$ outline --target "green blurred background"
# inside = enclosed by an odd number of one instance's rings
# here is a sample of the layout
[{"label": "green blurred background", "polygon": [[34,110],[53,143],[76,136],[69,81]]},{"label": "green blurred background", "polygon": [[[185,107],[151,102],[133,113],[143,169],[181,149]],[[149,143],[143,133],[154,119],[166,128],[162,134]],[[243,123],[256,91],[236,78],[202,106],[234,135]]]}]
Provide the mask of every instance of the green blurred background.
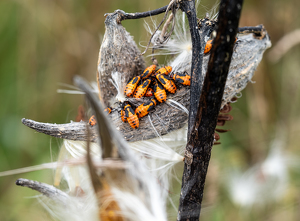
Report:
[{"label": "green blurred background", "polygon": [[[56,158],[61,140],[37,133],[21,124],[21,118],[27,118],[42,122],[63,123],[76,119],[78,105],[85,103],[82,95],[69,95],[56,93],[60,83],[72,84],[73,75],[80,75],[91,81],[96,79],[96,66],[101,39],[104,33],[104,14],[119,9],[129,12],[144,11],[161,7],[167,4],[167,0],[160,1],[156,0],[149,1],[133,0],[94,1],[88,0],[75,1],[67,0],[62,1],[52,0],[1,0],[0,5],[0,92],[1,96],[0,121],[0,172],[44,163]],[[299,157],[300,129],[300,92],[299,87],[300,73],[300,46],[298,45],[289,50],[276,64],[269,61],[267,51],[254,76],[255,84],[249,84],[243,92],[243,96],[233,105],[233,121],[225,125],[233,131],[220,136],[222,144],[213,148],[210,177],[206,186],[208,192],[203,203],[209,207],[203,210],[203,220],[299,220],[300,215],[299,192],[300,183],[299,168],[290,172],[290,180],[288,192],[284,198],[278,202],[270,203],[262,208],[253,208],[247,212],[243,212],[231,202],[225,189],[221,184],[219,177],[223,176],[221,168],[238,168],[244,170],[266,158],[271,143],[279,132],[285,135],[285,150]],[[250,0],[244,2],[240,26],[254,26],[263,23],[270,34],[273,45],[283,36],[289,32],[300,28],[299,0],[268,0],[262,1]],[[50,217],[33,197],[36,193],[31,190],[15,186],[14,181],[20,177],[53,184],[53,170],[41,171],[4,177],[0,177],[0,220],[50,220]],[[137,42],[142,41],[144,46],[149,37],[143,26],[143,20],[131,20],[122,22]],[[204,16],[215,4],[210,1],[201,1],[198,11],[198,17]],[[150,63],[150,58],[145,59]]]}]

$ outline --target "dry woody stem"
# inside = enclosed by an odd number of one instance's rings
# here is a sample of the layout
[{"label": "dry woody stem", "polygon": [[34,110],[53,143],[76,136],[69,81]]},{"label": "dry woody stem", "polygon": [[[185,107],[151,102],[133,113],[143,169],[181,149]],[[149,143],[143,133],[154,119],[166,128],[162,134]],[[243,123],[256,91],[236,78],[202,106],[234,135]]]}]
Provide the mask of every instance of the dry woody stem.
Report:
[{"label": "dry woody stem", "polygon": [[203,44],[201,44],[201,41],[197,23],[197,18],[195,6],[195,0],[191,1],[183,1],[181,4],[181,9],[186,13],[188,20],[190,29],[192,44],[192,60],[191,75],[190,73],[191,79],[191,89],[189,116],[189,121],[188,134],[190,134],[191,129],[190,125],[193,125],[195,118],[202,87],[201,81],[202,77],[202,68],[203,52],[202,47],[203,49]]},{"label": "dry woody stem", "polygon": [[46,196],[50,198],[55,199],[64,204],[66,203],[66,201],[69,197],[66,193],[58,189],[51,185],[27,179],[20,178],[16,181],[16,185],[24,187],[27,187],[39,192]]},{"label": "dry woody stem", "polygon": [[168,5],[165,6],[154,10],[153,10],[145,12],[130,13],[126,13],[122,12],[120,21],[130,19],[136,19],[143,18],[156,15],[166,12],[166,11],[168,7]]},{"label": "dry woody stem", "polygon": [[[223,94],[231,60],[235,38],[238,28],[239,19],[243,1],[241,0],[222,0],[220,5],[217,34],[212,50],[204,83],[197,111],[196,119],[189,120],[189,123],[195,122],[193,125],[193,129],[190,134],[185,154],[185,162],[183,175],[179,209],[177,220],[187,220],[194,221],[199,220],[200,213],[206,175],[211,153],[211,149],[213,144],[214,134],[221,105]],[[191,98],[191,106],[194,105]],[[190,114],[190,118],[195,116]],[[193,74],[202,74],[197,72]]]}]

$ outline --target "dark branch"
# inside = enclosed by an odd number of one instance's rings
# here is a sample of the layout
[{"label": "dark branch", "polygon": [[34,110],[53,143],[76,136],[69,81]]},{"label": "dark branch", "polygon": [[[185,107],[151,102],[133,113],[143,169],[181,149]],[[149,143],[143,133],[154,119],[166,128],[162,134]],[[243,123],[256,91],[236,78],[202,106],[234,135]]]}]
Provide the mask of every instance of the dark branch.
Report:
[{"label": "dark branch", "polygon": [[131,19],[138,19],[143,18],[160,14],[166,12],[168,5],[165,6],[154,10],[153,10],[145,12],[129,13],[125,13],[124,11],[120,10],[115,10],[120,14],[120,18],[119,20],[120,22],[124,20]]},{"label": "dark branch", "polygon": [[67,194],[51,185],[50,185],[36,181],[21,178],[16,181],[16,185],[24,187],[27,187],[37,191],[48,197],[58,201],[64,204],[66,203],[68,197],[70,197]]},{"label": "dark branch", "polygon": [[[203,51],[202,49],[204,44],[202,39],[200,39],[199,29],[198,28],[196,11],[195,6],[195,0],[191,1],[183,1],[180,6],[181,10],[185,12],[187,16],[189,24],[191,36],[192,44],[192,55],[191,78],[191,87],[190,100],[189,119],[188,123],[189,125],[194,125],[199,99],[201,93],[202,85],[202,69]],[[190,134],[191,128],[190,126],[188,128],[188,135]]]},{"label": "dark branch", "polygon": [[[208,65],[207,74],[206,74],[197,112],[195,124],[193,124],[193,129],[190,134],[186,149],[184,171],[183,175],[179,209],[177,220],[187,220],[194,221],[199,220],[200,213],[206,175],[209,162],[214,138],[214,134],[223,94],[231,60],[235,38],[238,28],[239,19],[242,6],[243,0],[222,0],[220,4],[218,23],[218,29]],[[195,74],[200,74],[196,72]]]}]

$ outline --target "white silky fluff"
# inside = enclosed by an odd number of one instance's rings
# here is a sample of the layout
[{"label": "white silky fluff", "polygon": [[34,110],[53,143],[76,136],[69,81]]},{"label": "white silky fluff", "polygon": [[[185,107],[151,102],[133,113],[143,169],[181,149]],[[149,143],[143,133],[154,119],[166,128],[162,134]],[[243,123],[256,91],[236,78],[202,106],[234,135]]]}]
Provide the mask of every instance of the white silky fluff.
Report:
[{"label": "white silky fluff", "polygon": [[231,199],[236,204],[243,207],[248,208],[258,205],[265,205],[270,202],[276,201],[280,199],[285,195],[289,185],[289,170],[296,165],[297,171],[299,167],[299,164],[295,165],[295,162],[299,162],[299,159],[297,159],[288,154],[284,149],[285,143],[282,138],[277,138],[272,144],[268,155],[264,161],[260,164],[257,164],[250,168],[245,173],[232,172],[227,181],[227,184]]},{"label": "white silky fluff", "polygon": [[172,169],[174,165],[178,163],[183,162],[184,157],[181,155],[186,144],[186,127],[182,128],[184,129],[177,130],[170,133],[166,135],[151,139],[142,141],[138,141],[129,143],[129,145],[132,149],[141,154],[146,163],[149,170],[156,175],[158,179],[163,190],[163,197],[166,198],[168,194],[168,190],[170,187],[170,180],[176,175],[172,173]]},{"label": "white silky fluff", "polygon": [[59,220],[66,221],[70,220],[75,221],[80,221],[84,220],[93,221],[99,221],[98,216],[98,209],[97,200],[93,191],[91,187],[91,191],[85,192],[85,195],[80,197],[70,196],[65,200],[63,204],[61,202],[48,198],[44,196],[40,196],[37,198],[41,204],[48,212],[54,219]]},{"label": "white silky fluff", "polygon": [[[192,55],[192,44],[190,34],[186,22],[185,14],[178,11],[176,14],[176,22],[173,33],[169,40],[164,44],[158,44],[157,38],[159,38],[161,32],[162,31],[158,30],[153,37],[151,42],[154,48],[158,48],[156,52],[149,56],[162,55],[177,55],[173,60],[168,63],[168,65],[172,66],[172,70],[176,72],[182,69],[187,70],[186,65],[190,66]],[[145,23],[145,28],[151,35],[154,31],[154,29],[150,27],[149,23]],[[155,22],[152,21],[155,27]]]},{"label": "white silky fluff", "polygon": [[[138,160],[136,155],[132,154],[130,148],[123,156],[127,162],[132,163],[134,167],[127,168],[128,177],[124,180],[110,181],[109,182],[113,195],[113,200],[116,200],[121,209],[121,215],[131,220],[159,220],[163,221],[166,220],[165,206],[165,202],[161,188],[157,182],[156,172],[152,172],[152,176],[147,170],[145,166],[144,161]],[[88,170],[85,166],[79,166],[77,167],[64,167],[59,176],[67,182],[69,188],[68,193],[74,193],[76,189],[76,186],[80,186],[83,190],[86,196],[84,197],[73,197],[63,210],[53,204],[53,199],[42,203],[52,216],[61,220],[93,220],[83,216],[89,216],[96,217],[97,213],[97,201],[93,199],[89,202],[85,201],[85,197],[93,197],[94,192],[90,182]],[[65,140],[62,146],[59,160],[63,160],[73,158],[80,158],[86,155],[86,142],[73,141]],[[139,178],[142,183],[142,189],[145,194],[134,194],[140,192],[141,190],[129,190],[125,187],[131,184],[126,182],[136,178]],[[100,160],[100,149],[98,145],[94,143],[91,143],[91,157]],[[86,208],[89,212],[83,211],[81,210]],[[68,213],[72,213],[72,216],[68,217]],[[74,219],[74,217],[80,217],[80,219]],[[127,145],[126,142],[122,145]],[[108,201],[112,199],[107,199]]]},{"label": "white silky fluff", "polygon": [[[145,220],[155,220],[166,221],[165,202],[161,188],[157,182],[156,174],[154,171],[151,176],[147,170],[143,161],[137,160],[137,156],[127,153],[125,161],[133,163],[134,167],[127,168],[129,176],[124,180],[111,181],[109,182],[113,195],[112,199],[106,199],[107,203],[111,200],[116,200],[121,209],[120,215],[134,221]],[[67,166],[57,170],[58,177],[66,182],[68,187],[66,191],[70,197],[66,199],[62,206],[60,202],[55,200],[44,197],[37,198],[45,208],[55,219],[64,220],[98,220],[98,209],[96,197],[90,181],[90,177],[88,169],[86,166],[81,165],[79,166]],[[59,157],[59,160],[63,161],[67,159],[69,160],[73,158],[81,158],[86,155],[86,142],[76,141],[64,140]],[[126,179],[131,180],[135,177],[139,177],[139,180],[142,181],[142,189],[144,190],[144,194],[134,194],[141,192],[138,190],[128,191]],[[99,145],[95,143],[91,143],[91,155],[93,159],[100,159],[100,151]],[[76,194],[76,190],[79,186],[85,193],[79,197],[71,196]]]},{"label": "white silky fluff", "polygon": [[[186,71],[190,72],[191,67],[192,55],[192,44],[191,37],[185,13],[178,10],[175,17],[176,21],[173,34],[167,42],[163,44],[159,44],[159,41],[157,41],[161,33],[159,30],[155,33],[151,41],[154,49],[157,49],[154,54],[148,56],[163,55],[177,55],[167,63],[172,67],[172,72],[182,72]],[[214,5],[205,15],[212,20],[214,20],[218,17],[217,9],[219,5],[218,0]],[[152,35],[155,29],[151,28],[149,24],[145,22],[145,29]],[[201,5],[201,1],[199,0],[196,3],[196,9]],[[156,27],[156,22],[152,20],[153,25]],[[204,40],[208,41],[208,38]]]},{"label": "white silky fluff", "polygon": [[[63,86],[74,90],[64,89],[57,89],[57,93],[74,94],[76,95],[81,94],[85,94],[84,92],[80,90],[81,89],[72,85],[61,83],[58,84],[61,86]],[[91,82],[90,84],[92,88],[94,93],[97,94],[99,93],[99,88],[98,90],[97,82],[93,82],[95,81]]]},{"label": "white silky fluff", "polygon": [[[98,221],[98,208],[97,201],[90,179],[90,175],[86,164],[81,164],[79,165],[68,165],[56,168],[55,180],[54,182],[57,186],[61,183],[66,183],[67,187],[63,190],[68,194],[68,197],[62,200],[58,199],[51,199],[44,196],[39,196],[38,199],[42,205],[49,213],[54,218],[60,220],[67,220],[78,221],[85,220]],[[65,161],[77,159],[83,159],[87,155],[86,146],[86,142],[78,141],[64,140],[58,158],[58,163],[62,163]],[[92,158],[96,161],[101,160],[101,150],[96,142],[90,144]]]},{"label": "white silky fluff", "polygon": [[[89,180],[89,175],[86,170],[86,167],[78,166],[64,166],[64,167],[56,169],[54,184],[58,186],[62,178],[67,182],[70,191],[74,193],[76,186],[79,186],[85,191],[90,188],[90,183],[86,181]],[[63,144],[62,144],[58,158],[58,162],[63,162],[67,160],[76,159],[80,159],[85,158],[87,153],[86,148],[86,142],[82,141],[78,141],[64,140]],[[91,143],[90,147],[91,149],[91,155],[94,160],[101,160],[101,149],[97,143]]]},{"label": "white silky fluff", "polygon": [[112,72],[111,77],[112,75],[112,79],[109,79],[110,81],[114,86],[117,90],[117,94],[115,98],[116,101],[122,102],[126,101],[126,98],[124,93],[126,85],[127,82],[122,81],[122,73],[118,72]]},{"label": "white silky fluff", "polygon": [[[160,213],[155,214],[151,213],[149,209],[140,198],[136,197],[137,196],[133,194],[128,192],[123,191],[117,188],[113,188],[112,191],[122,211],[122,215],[130,220],[135,221],[141,221],[139,220],[148,221],[166,221],[166,217],[165,214],[158,214]],[[156,207],[162,205],[152,205]],[[162,200],[158,199],[157,198],[157,202]]]}]

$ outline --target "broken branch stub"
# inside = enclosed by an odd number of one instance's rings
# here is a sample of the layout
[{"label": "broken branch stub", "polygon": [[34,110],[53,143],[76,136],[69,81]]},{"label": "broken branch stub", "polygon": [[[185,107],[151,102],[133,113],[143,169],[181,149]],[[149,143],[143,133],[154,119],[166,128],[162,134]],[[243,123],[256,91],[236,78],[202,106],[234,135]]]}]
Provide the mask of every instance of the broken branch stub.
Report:
[{"label": "broken branch stub", "polygon": [[31,188],[33,190],[37,191],[46,196],[52,199],[56,200],[57,203],[66,204],[69,197],[66,193],[58,189],[51,185],[27,179],[20,178],[16,181],[16,185],[19,186]]}]

